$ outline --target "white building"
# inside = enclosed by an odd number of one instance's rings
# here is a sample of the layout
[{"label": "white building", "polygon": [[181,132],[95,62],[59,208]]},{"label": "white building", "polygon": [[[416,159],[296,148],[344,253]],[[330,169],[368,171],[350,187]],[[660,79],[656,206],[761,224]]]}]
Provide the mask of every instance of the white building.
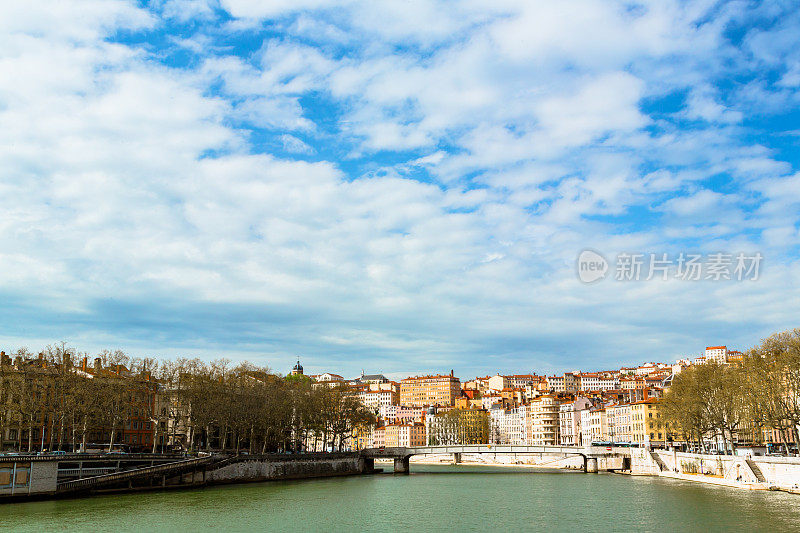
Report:
[{"label": "white building", "polygon": [[325,374],[313,375],[309,376],[314,380],[313,388],[326,387],[335,388],[335,387],[346,384],[343,377],[339,375],[330,373],[323,373]]},{"label": "white building", "polygon": [[490,443],[501,444],[520,444],[524,443],[523,437],[525,424],[524,415],[524,408],[521,413],[521,408],[505,409],[498,405],[489,409],[490,439]]},{"label": "white building", "polygon": [[618,404],[606,406],[606,412],[608,440],[615,443],[627,443],[632,442],[631,409],[630,404]]},{"label": "white building", "polygon": [[582,441],[581,437],[582,433],[581,418],[581,412],[590,408],[592,404],[587,398],[579,397],[573,402],[562,403],[559,407],[559,443],[562,445],[580,445]]},{"label": "white building", "polygon": [[606,411],[604,406],[599,406],[581,411],[582,439],[581,445],[588,446],[593,442],[601,442],[608,441],[608,435]]},{"label": "white building", "polygon": [[374,409],[377,413],[381,406],[397,405],[397,394],[390,390],[380,390],[376,391],[370,390],[360,390],[355,393],[355,395],[367,408]]},{"label": "white building", "polygon": [[503,399],[501,395],[496,393],[492,393],[490,394],[486,394],[481,397],[481,404],[482,408],[487,410],[492,408],[494,405],[501,404]]},{"label": "white building", "polygon": [[391,405],[380,405],[378,409],[378,413],[379,417],[388,423],[395,423],[397,416],[398,406],[390,404]]},{"label": "white building", "polygon": [[564,376],[558,376],[552,375],[554,376],[547,376],[547,385],[549,389],[555,392],[563,392],[565,389]]},{"label": "white building", "polygon": [[728,351],[726,346],[714,346],[710,347],[706,347],[704,354],[705,360],[707,362],[712,360],[718,362],[716,363],[725,364],[727,360]]},{"label": "white building", "polygon": [[504,376],[498,374],[488,379],[488,389],[494,391],[498,391],[498,392],[510,387],[510,380],[505,376]]},{"label": "white building", "polygon": [[527,443],[531,445],[558,445],[559,441],[559,413],[560,403],[553,395],[543,395],[532,400],[525,411],[525,434]]},{"label": "white building", "polygon": [[597,391],[618,389],[619,385],[619,381],[611,377],[603,376],[597,373],[581,373],[576,376],[578,379],[578,388],[582,391]]}]

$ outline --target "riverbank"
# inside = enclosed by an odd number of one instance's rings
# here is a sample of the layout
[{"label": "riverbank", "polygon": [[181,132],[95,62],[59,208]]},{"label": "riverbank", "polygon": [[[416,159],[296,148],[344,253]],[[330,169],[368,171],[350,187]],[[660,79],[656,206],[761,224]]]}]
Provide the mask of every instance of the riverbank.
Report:
[{"label": "riverbank", "polygon": [[[650,451],[643,448],[630,448],[628,452],[632,458],[628,469],[612,468],[607,471],[635,476],[655,476],[752,491],[781,491],[793,494],[800,494],[800,458],[770,457],[757,456],[753,457],[707,455],[659,450]],[[545,469],[584,470],[581,456],[557,458],[537,455],[483,454],[462,454],[460,464],[475,466],[488,466]],[[453,455],[413,456],[410,463],[420,465],[453,465]]]}]

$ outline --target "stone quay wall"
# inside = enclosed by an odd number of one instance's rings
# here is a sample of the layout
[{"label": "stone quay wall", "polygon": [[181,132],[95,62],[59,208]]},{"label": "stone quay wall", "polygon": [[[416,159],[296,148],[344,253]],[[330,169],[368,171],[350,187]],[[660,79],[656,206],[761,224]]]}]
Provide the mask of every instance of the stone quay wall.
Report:
[{"label": "stone quay wall", "polygon": [[[205,483],[214,484],[314,478],[361,474],[368,472],[364,458],[357,453],[332,453],[328,454],[310,454],[288,455],[276,454],[245,456],[238,457],[234,463],[223,466],[205,473]],[[193,481],[192,474],[186,475],[189,483],[202,481],[202,473],[197,473],[198,479]]]}]

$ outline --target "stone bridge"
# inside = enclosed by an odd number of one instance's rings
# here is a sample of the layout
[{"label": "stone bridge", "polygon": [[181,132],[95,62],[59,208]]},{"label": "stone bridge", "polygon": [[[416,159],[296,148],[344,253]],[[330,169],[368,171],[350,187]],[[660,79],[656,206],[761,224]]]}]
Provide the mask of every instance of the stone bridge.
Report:
[{"label": "stone bridge", "polygon": [[594,473],[598,472],[598,460],[603,460],[608,465],[609,459],[619,459],[615,463],[616,468],[605,467],[605,470],[630,468],[630,448],[594,446],[584,447],[572,446],[475,444],[477,445],[455,445],[407,447],[369,448],[360,452],[370,466],[374,466],[374,459],[394,459],[394,473],[409,473],[409,458],[414,455],[431,454],[453,454],[455,463],[460,463],[462,454],[528,454],[551,455],[566,457],[571,456],[582,456],[584,472]]}]

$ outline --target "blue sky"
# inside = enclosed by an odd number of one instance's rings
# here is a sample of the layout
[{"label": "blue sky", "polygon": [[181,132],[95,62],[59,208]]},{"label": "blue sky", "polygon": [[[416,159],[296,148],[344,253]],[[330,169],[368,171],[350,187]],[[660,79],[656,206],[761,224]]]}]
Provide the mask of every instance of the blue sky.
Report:
[{"label": "blue sky", "polygon": [[[708,344],[747,348],[773,332],[798,326],[800,262],[800,15],[794,2],[576,1],[417,2],[212,0],[9,2],[0,7],[0,341],[6,351],[64,340],[83,351],[118,348],[139,356],[247,359],[285,372],[299,355],[308,371],[411,373],[455,369],[459,375],[600,368],[695,354]],[[620,253],[762,253],[764,261],[757,281],[660,281],[580,283],[576,275],[576,256],[588,247],[611,259]]]}]

